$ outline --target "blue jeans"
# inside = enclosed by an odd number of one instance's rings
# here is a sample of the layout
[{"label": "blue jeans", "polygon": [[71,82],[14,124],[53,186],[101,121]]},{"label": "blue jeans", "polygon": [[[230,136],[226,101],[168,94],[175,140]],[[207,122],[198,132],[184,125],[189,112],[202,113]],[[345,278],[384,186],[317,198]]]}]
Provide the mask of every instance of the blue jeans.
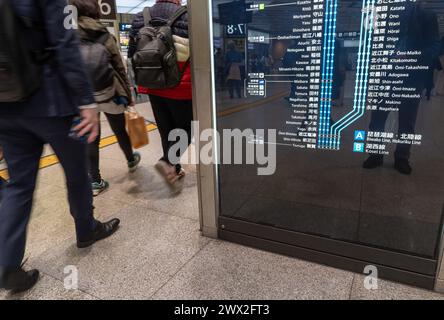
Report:
[{"label": "blue jeans", "polygon": [[32,207],[33,195],[36,183],[40,159],[45,143],[49,143],[57,156],[65,172],[71,214],[75,220],[77,240],[87,239],[96,226],[97,222],[93,216],[93,205],[91,185],[88,173],[87,144],[68,137],[74,116],[69,117],[53,118],[0,117],[0,143],[3,147],[5,159],[7,163],[10,180],[3,195],[3,199],[0,208],[0,268],[14,268],[20,266],[24,256],[26,240],[26,232]]}]

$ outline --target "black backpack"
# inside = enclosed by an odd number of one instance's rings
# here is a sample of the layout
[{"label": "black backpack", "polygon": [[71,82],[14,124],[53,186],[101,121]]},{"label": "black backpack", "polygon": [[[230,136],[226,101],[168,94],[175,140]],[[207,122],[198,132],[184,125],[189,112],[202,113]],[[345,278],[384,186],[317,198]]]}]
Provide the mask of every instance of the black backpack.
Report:
[{"label": "black backpack", "polygon": [[19,18],[15,13],[11,5],[12,0],[0,0],[0,103],[23,102],[40,87],[42,80],[42,67],[44,60],[43,55],[40,57],[38,52],[30,50],[26,42],[25,32],[32,22],[27,21],[23,18]]},{"label": "black backpack", "polygon": [[108,100],[113,97],[114,91],[110,92],[111,96],[107,96],[100,98],[97,94],[109,88],[112,88],[114,84],[114,80],[115,72],[111,64],[111,56],[105,45],[111,35],[106,33],[97,39],[81,39],[80,49],[84,63],[96,96],[96,102],[102,102]]},{"label": "black backpack", "polygon": [[157,27],[152,25],[152,20],[150,12],[150,8],[146,7],[143,12],[145,26],[141,29],[137,38],[137,48],[132,60],[132,64],[134,71],[136,84],[143,87],[151,89],[160,89],[173,88],[179,85],[185,70],[180,70],[177,60],[177,56],[173,38],[172,26],[181,16],[187,12],[187,7],[182,7],[169,19],[165,25]]}]

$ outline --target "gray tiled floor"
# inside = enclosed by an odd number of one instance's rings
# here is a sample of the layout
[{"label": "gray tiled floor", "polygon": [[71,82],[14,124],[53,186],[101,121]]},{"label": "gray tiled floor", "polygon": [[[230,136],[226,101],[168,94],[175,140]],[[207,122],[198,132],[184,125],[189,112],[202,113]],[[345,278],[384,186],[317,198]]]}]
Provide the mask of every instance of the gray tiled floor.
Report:
[{"label": "gray tiled floor", "polygon": [[219,241],[214,241],[206,247],[191,261],[166,285],[156,294],[153,298],[172,299],[348,299],[353,278],[351,273],[310,263],[295,259],[269,253]]},{"label": "gray tiled floor", "polygon": [[0,291],[0,299],[7,300],[93,300],[98,299],[91,295],[81,291],[77,290],[66,290],[61,282],[47,275],[42,275],[42,276],[38,284],[32,289],[28,292],[18,295],[11,295],[3,291]]},{"label": "gray tiled floor", "polygon": [[73,244],[73,239],[68,240],[49,250],[36,259],[29,262],[55,278],[63,279],[63,268],[68,265],[75,265],[79,271],[79,286],[82,290],[100,298],[111,299],[144,299],[149,298],[160,288],[187,262],[208,243],[209,239],[200,237],[197,222],[169,215],[152,212],[136,206],[131,206],[118,213],[122,221],[122,228],[113,238],[99,243],[89,250],[77,250]]},{"label": "gray tiled floor", "polygon": [[[73,224],[69,215],[62,171],[58,165],[41,170],[32,220],[29,229],[26,268],[38,267],[43,275],[38,285],[26,294],[13,297],[0,290],[0,299],[351,299],[443,299],[442,295],[385,281],[379,281],[379,291],[365,291],[362,277],[352,273],[229,243],[202,237],[199,231],[195,168],[187,166],[188,175],[182,194],[174,195],[157,175],[153,167],[160,154],[160,141],[157,132],[151,132],[151,145],[141,150],[143,160],[140,169],[134,174],[128,175],[124,157],[116,144],[102,150],[102,174],[111,184],[111,189],[95,200],[96,215],[101,219],[119,216],[122,221],[122,227],[113,237],[97,244],[92,249],[78,250],[74,247]],[[64,268],[70,265],[77,266],[79,273],[79,290],[66,290],[64,286]],[[138,108],[148,118],[152,118],[147,107]],[[109,129],[104,127],[105,136],[109,134]]]}]

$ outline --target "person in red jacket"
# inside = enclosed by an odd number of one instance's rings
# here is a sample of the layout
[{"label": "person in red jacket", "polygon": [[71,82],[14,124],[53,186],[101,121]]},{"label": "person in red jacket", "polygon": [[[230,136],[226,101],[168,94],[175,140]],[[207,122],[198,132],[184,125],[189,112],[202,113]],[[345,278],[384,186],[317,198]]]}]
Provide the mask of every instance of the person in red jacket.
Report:
[{"label": "person in red jacket", "polygon": [[[156,90],[139,87],[138,89],[139,93],[148,94],[150,99],[155,119],[158,127],[162,142],[163,152],[163,156],[156,165],[156,169],[160,172],[171,185],[173,185],[185,176],[185,172],[179,162],[169,159],[169,151],[178,141],[169,141],[168,137],[171,131],[178,129],[182,129],[186,131],[188,136],[188,145],[191,141],[191,123],[193,119],[192,98],[191,68],[189,58],[189,53],[188,14],[184,13],[173,25],[173,33],[177,51],[180,69],[185,70],[180,84],[176,88]],[[150,8],[153,25],[164,25],[181,7],[181,0],[157,0],[154,6]],[[133,22],[130,32],[130,40],[128,56],[130,59],[135,54],[137,44],[136,41],[140,29],[144,27],[143,12],[137,14]],[[178,154],[178,159],[183,154]]]}]

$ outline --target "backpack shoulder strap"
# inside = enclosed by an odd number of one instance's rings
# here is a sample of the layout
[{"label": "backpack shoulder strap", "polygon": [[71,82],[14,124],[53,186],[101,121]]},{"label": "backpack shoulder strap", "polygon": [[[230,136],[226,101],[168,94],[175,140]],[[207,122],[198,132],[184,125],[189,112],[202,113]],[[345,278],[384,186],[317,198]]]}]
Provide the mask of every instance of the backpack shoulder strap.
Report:
[{"label": "backpack shoulder strap", "polygon": [[149,7],[145,7],[143,11],[144,25],[146,26],[150,25],[150,24],[152,20],[150,9]]},{"label": "backpack shoulder strap", "polygon": [[167,25],[170,27],[183,15],[186,13],[187,13],[187,6],[182,6],[181,8],[177,10],[175,14],[169,19]]},{"label": "backpack shoulder strap", "polygon": [[107,32],[106,32],[97,39],[97,42],[103,45],[105,45],[109,38],[110,38],[111,34]]}]

